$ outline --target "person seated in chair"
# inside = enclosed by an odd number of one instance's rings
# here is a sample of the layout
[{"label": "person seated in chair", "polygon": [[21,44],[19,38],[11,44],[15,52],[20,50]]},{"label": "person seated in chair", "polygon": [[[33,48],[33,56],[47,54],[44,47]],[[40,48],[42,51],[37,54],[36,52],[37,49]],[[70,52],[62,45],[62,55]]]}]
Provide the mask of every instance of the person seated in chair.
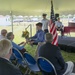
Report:
[{"label": "person seated in chair", "polygon": [[[39,54],[39,57],[44,57],[50,61],[54,66],[56,70],[57,74],[58,75],[71,75],[71,74],[73,70],[74,65],[73,62],[69,61],[65,63],[65,62],[60,52],[60,51],[59,47],[52,44],[51,43],[53,39],[53,38],[52,34],[48,33],[47,32],[45,37],[46,39],[46,44],[42,45],[40,48],[38,54],[39,52],[38,56]],[[44,73],[44,75],[48,75],[46,74]]]},{"label": "person seated in chair", "polygon": [[[12,42],[12,46],[17,49],[20,50],[20,51],[22,54],[27,50],[24,48],[26,44],[26,42],[21,42],[20,44],[16,44],[14,41],[13,43],[14,35],[12,32],[8,32],[10,33],[7,33],[7,39],[8,39]],[[21,46],[20,47],[20,45],[21,45]]]},{"label": "person seated in chair", "polygon": [[6,39],[2,39],[1,41],[0,39],[0,75],[22,75],[22,74],[19,69],[10,62],[10,60],[9,60],[12,53],[12,42],[11,44],[10,40]]},{"label": "person seated in chair", "polygon": [[36,34],[32,37],[29,38],[29,40],[30,44],[37,45],[38,45],[39,42],[44,42],[45,40],[45,34],[43,30],[42,29],[42,22],[41,24],[40,22],[36,24],[36,28],[37,30]]},{"label": "person seated in chair", "polygon": [[61,31],[61,36],[65,35],[64,34],[64,27],[62,23],[61,21],[60,23],[60,18],[57,18],[57,22],[56,20],[55,24],[58,31]]}]

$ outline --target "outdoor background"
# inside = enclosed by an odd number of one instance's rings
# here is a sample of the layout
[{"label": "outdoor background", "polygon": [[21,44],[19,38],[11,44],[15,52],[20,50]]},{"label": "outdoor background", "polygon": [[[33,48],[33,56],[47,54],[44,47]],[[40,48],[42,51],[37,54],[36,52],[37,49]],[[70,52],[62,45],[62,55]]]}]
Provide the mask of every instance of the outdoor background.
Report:
[{"label": "outdoor background", "polygon": [[[24,29],[28,27],[28,29],[26,29],[30,32],[28,33],[31,33],[30,31],[30,27],[27,26],[30,25],[32,26],[32,36],[36,33],[36,25],[34,25],[38,22],[13,22],[13,32],[15,36],[15,37],[13,41],[17,43],[17,44],[23,41],[25,41],[25,38],[22,37],[22,32],[26,30]],[[61,52],[66,62],[67,61],[71,61],[75,62],[75,53],[69,53],[65,52],[62,50]],[[27,44],[25,47],[28,52],[33,56],[35,56],[36,46],[33,46],[33,47]],[[10,25],[0,25],[0,30],[3,29],[7,29],[8,32],[12,31],[12,26]],[[65,19],[62,18],[61,20],[64,26],[68,26],[68,19],[64,18]],[[75,37],[75,33],[71,33],[73,32],[69,33],[71,34],[71,37]],[[65,34],[65,36],[70,36],[66,34]],[[60,35],[59,31],[58,34]]]}]

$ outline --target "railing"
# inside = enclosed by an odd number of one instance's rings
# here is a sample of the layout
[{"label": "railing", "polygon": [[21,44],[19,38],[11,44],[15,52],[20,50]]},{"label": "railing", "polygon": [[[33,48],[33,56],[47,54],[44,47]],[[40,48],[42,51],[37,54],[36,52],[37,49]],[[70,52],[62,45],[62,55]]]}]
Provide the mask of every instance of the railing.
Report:
[{"label": "railing", "polygon": [[24,29],[27,30],[30,26],[30,32],[29,33],[31,38],[32,36],[32,25],[31,24],[29,25]]}]

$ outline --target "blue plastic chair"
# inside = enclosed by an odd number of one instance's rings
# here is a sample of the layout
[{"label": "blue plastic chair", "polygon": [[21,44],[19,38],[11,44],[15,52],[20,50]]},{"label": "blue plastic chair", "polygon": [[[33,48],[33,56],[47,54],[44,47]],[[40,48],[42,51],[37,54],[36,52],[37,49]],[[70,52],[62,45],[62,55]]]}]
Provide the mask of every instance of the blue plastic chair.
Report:
[{"label": "blue plastic chair", "polygon": [[26,67],[26,62],[23,57],[23,56],[19,50],[13,47],[12,51],[15,56],[17,60],[17,67],[21,66],[20,65],[24,67]]},{"label": "blue plastic chair", "polygon": [[40,71],[40,70],[36,62],[36,61],[29,53],[25,52],[23,56],[24,57],[28,67],[29,71],[30,72],[26,72],[26,74],[30,74],[31,71],[35,73]]},{"label": "blue plastic chair", "polygon": [[39,57],[37,60],[37,63],[42,73],[44,73],[46,75],[57,75],[55,68],[51,62],[47,59],[43,57]]}]

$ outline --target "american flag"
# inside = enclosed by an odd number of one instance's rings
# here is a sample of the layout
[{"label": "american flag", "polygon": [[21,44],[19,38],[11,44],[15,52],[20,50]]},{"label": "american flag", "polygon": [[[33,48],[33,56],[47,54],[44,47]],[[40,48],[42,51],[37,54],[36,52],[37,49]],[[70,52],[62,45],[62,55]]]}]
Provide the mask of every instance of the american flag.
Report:
[{"label": "american flag", "polygon": [[58,36],[55,24],[55,19],[54,15],[53,4],[52,0],[51,1],[51,17],[49,27],[50,29],[49,30],[52,35],[53,35],[53,39],[52,44],[54,45],[58,45]]}]

